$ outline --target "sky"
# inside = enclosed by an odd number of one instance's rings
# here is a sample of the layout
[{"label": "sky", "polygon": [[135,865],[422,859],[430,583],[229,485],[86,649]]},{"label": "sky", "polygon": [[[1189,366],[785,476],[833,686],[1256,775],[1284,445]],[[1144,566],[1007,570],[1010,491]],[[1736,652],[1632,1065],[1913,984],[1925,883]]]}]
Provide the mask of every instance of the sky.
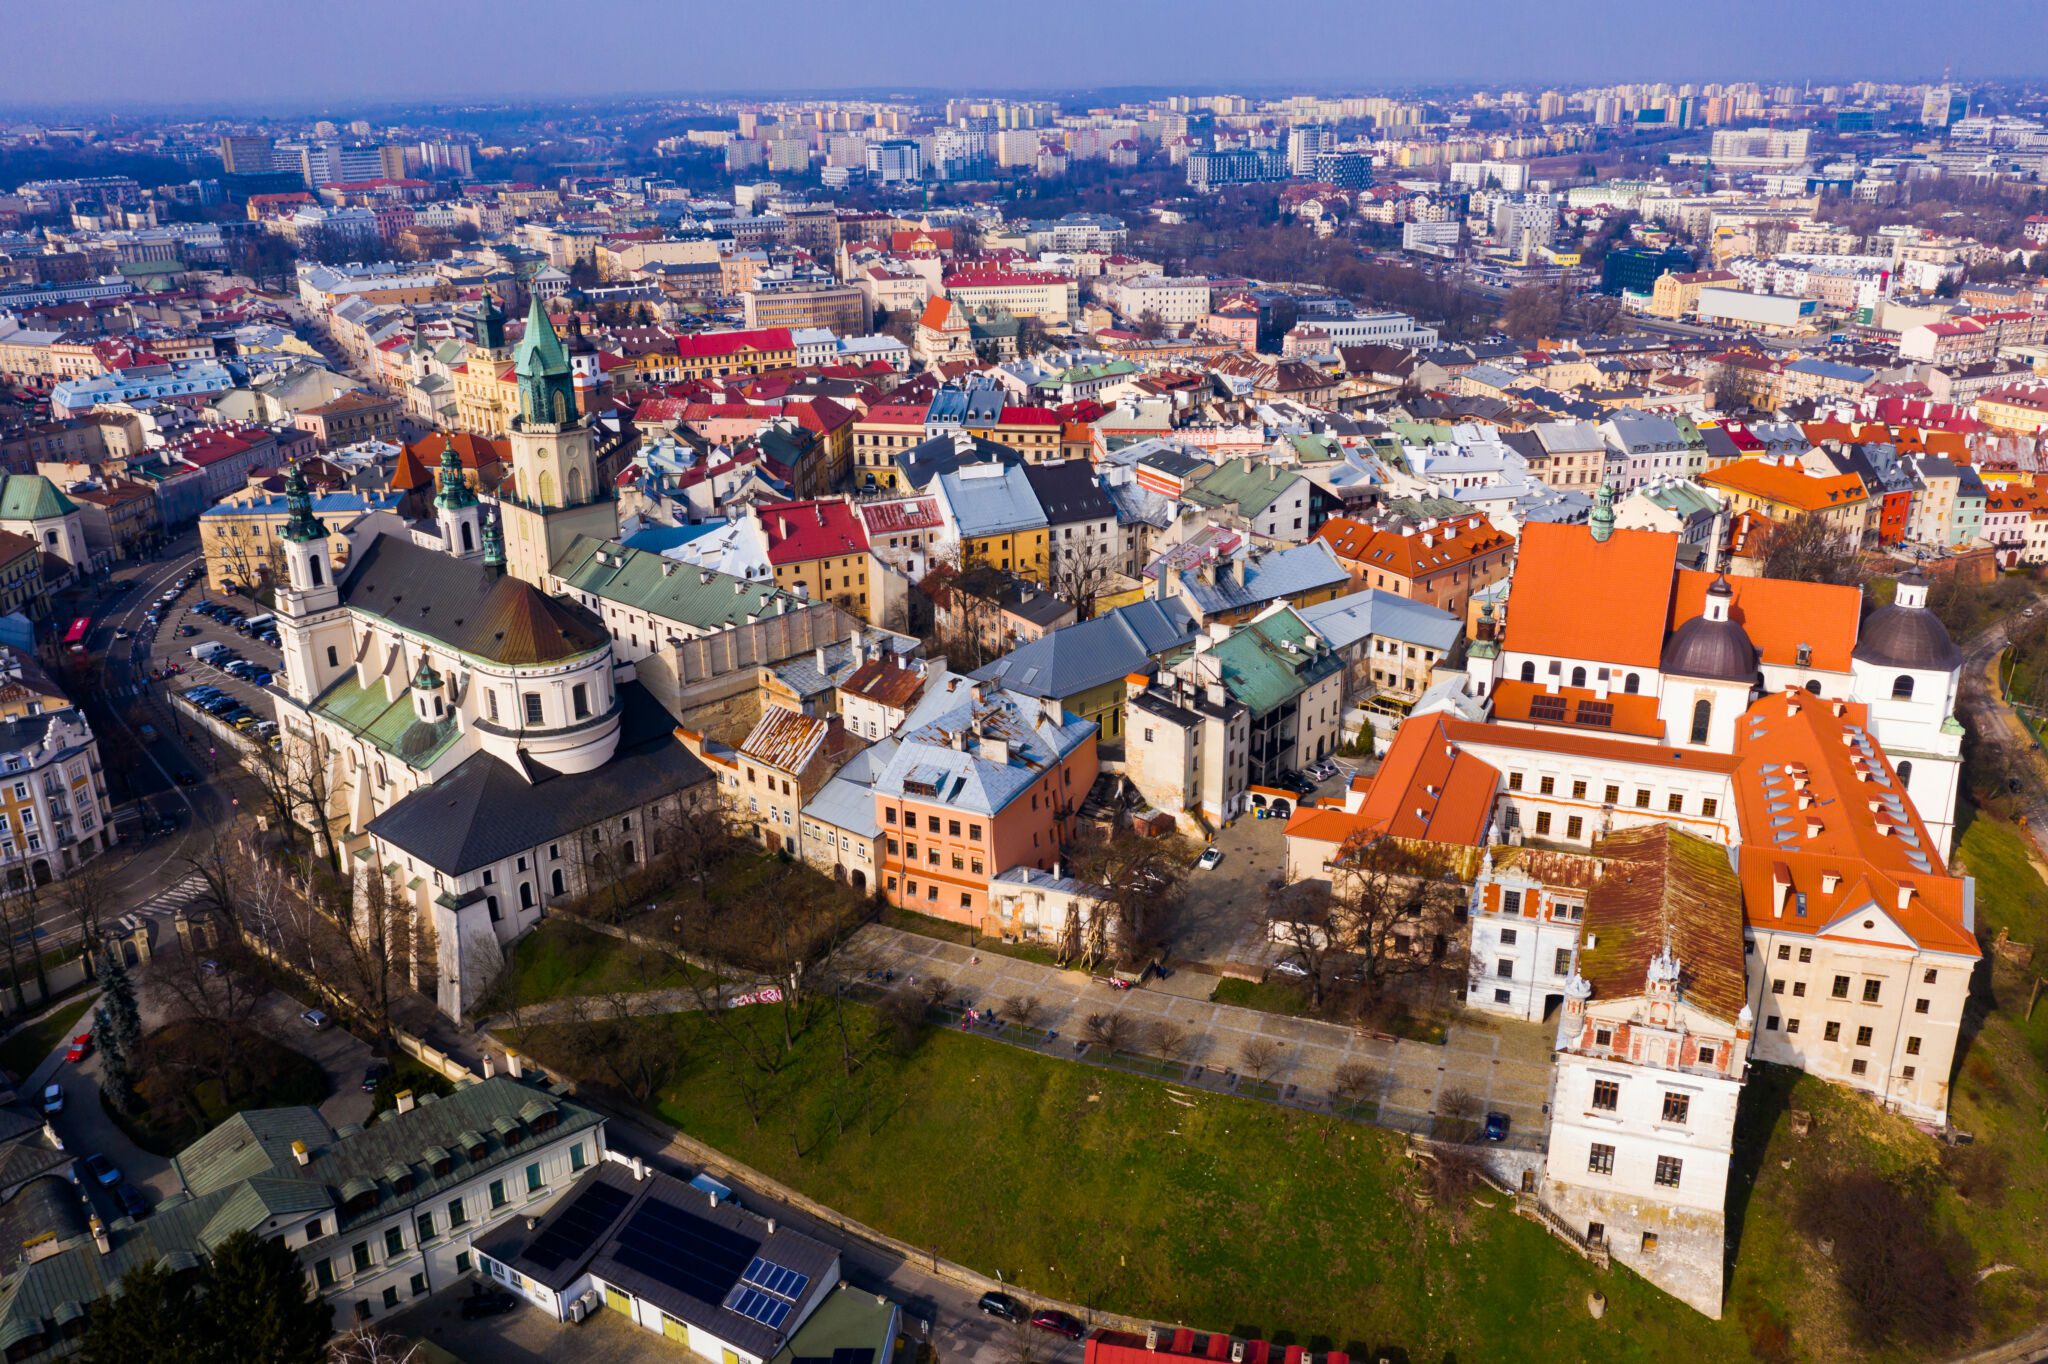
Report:
[{"label": "sky", "polygon": [[1586,0],[1547,4],[1521,0],[1066,0],[898,0],[878,5],[832,0],[70,0],[5,0],[0,21],[0,107],[101,109],[168,104],[284,112],[446,98],[826,92],[854,89],[1069,91],[1115,86],[1298,92],[1387,90],[1430,85],[1647,81],[1933,79],[1949,63],[1960,81],[2048,75],[2048,9],[2038,0],[1974,0],[1945,7],[1920,0]]}]

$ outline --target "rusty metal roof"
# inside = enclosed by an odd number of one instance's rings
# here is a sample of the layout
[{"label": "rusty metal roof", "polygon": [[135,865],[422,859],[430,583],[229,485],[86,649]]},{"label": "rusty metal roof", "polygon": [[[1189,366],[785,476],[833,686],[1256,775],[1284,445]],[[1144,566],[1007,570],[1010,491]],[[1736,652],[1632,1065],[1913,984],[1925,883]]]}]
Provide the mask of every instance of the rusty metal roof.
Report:
[{"label": "rusty metal roof", "polygon": [[1746,1002],[1743,916],[1740,885],[1725,847],[1663,825],[1633,828],[1607,836],[1594,850],[1605,865],[1586,905],[1579,972],[1592,987],[1595,1003],[1644,995],[1650,962],[1668,950],[1680,963],[1680,999],[1688,1005],[1733,1024]]}]

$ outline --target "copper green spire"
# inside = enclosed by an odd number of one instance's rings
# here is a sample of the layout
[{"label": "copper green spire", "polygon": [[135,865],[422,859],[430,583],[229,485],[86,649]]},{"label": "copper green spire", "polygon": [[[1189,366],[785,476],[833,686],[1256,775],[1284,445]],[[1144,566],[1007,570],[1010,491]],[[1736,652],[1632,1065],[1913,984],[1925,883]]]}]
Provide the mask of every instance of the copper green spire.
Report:
[{"label": "copper green spire", "polygon": [[525,333],[514,356],[519,395],[519,420],[528,428],[569,425],[576,420],[577,410],[571,363],[566,349],[546,313],[538,293],[532,299]]},{"label": "copper green spire", "polygon": [[1594,506],[1589,521],[1592,537],[1597,542],[1604,542],[1609,539],[1615,527],[1615,516],[1613,506],[1613,491],[1611,485],[1603,481],[1596,493]]},{"label": "copper green spire", "polygon": [[460,510],[477,505],[476,495],[465,480],[459,458],[452,437],[447,437],[440,463],[439,486],[435,506],[448,510]]},{"label": "copper green spire", "polygon": [[474,332],[478,346],[492,350],[501,350],[505,343],[505,316],[500,308],[494,291],[485,290],[482,305],[477,316]]},{"label": "copper green spire", "polygon": [[311,492],[300,465],[295,463],[291,468],[286,481],[285,490],[288,518],[282,533],[285,539],[299,543],[324,538],[327,533],[325,525],[313,514]]},{"label": "copper green spire", "polygon": [[505,554],[500,523],[496,516],[485,516],[482,527],[483,561],[486,568],[502,571],[505,565]]}]

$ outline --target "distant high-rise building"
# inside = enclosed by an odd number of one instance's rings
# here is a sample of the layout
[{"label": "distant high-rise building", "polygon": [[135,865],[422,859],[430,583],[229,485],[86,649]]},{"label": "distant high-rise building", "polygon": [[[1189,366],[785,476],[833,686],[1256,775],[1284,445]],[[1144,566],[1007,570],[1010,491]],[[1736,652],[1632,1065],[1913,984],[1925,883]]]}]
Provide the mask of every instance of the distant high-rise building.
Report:
[{"label": "distant high-rise building", "polygon": [[912,182],[922,178],[922,153],[918,143],[909,139],[890,139],[868,143],[865,150],[865,163],[868,174],[881,183]]},{"label": "distant high-rise building", "polygon": [[264,173],[273,169],[275,141],[271,137],[248,135],[224,135],[220,140],[219,148],[224,170],[228,174]]},{"label": "distant high-rise building", "polygon": [[1945,128],[1967,116],[1969,99],[1967,92],[1957,90],[1947,85],[1930,88],[1922,100],[1921,121],[1925,126]]},{"label": "distant high-rise building", "polygon": [[1336,134],[1330,129],[1316,126],[1297,126],[1290,131],[1288,147],[1288,171],[1291,176],[1304,177],[1312,175],[1316,156],[1335,151],[1337,142]]},{"label": "distant high-rise building", "polygon": [[1188,186],[1198,192],[1207,192],[1225,185],[1282,179],[1287,175],[1287,159],[1279,149],[1241,149],[1200,151],[1189,154],[1186,163]]}]

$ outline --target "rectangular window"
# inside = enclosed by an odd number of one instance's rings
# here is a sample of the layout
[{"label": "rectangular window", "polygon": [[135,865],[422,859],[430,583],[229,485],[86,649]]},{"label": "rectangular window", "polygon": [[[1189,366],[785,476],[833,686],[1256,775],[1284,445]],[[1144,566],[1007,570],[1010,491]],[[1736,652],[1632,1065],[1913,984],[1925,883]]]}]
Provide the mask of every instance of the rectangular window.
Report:
[{"label": "rectangular window", "polygon": [[1576,841],[1583,836],[1584,819],[1579,816],[1571,816],[1567,818],[1566,835],[1568,839]]},{"label": "rectangular window", "polygon": [[1718,807],[1718,801],[1714,798],[1703,798],[1701,805],[1701,815],[1706,818],[1712,818],[1717,815]]},{"label": "rectangular window", "polygon": [[1776,956],[1778,960],[1785,961],[1790,959],[1791,949],[1789,945],[1781,944],[1776,948]]},{"label": "rectangular window", "polygon": [[1798,960],[1802,963],[1810,963],[1812,960],[1812,949],[1809,947],[1802,947],[1799,949]]},{"label": "rectangular window", "polygon": [[1572,785],[1571,793],[1573,800],[1585,800],[1588,789],[1588,783],[1583,780],[1575,780]]},{"label": "rectangular window", "polygon": [[1779,1026],[1779,1020],[1776,1015],[1766,1017],[1766,1030],[1777,1030]]},{"label": "rectangular window", "polygon": [[1771,982],[1771,993],[1775,995],[1783,995],[1785,987],[1785,981],[1782,979],[1776,979]]},{"label": "rectangular window", "polygon": [[463,1200],[458,1198],[451,1201],[447,1207],[448,1220],[451,1231],[465,1225],[467,1220]]},{"label": "rectangular window", "polygon": [[431,1212],[420,1213],[416,1218],[416,1237],[419,1244],[424,1245],[433,1240],[436,1235],[434,1219]]},{"label": "rectangular window", "polygon": [[463,1251],[457,1255],[455,1263],[456,1270],[460,1274],[470,1273],[472,1262],[471,1252]]},{"label": "rectangular window", "polygon": [[1503,891],[1502,903],[1504,912],[1512,914],[1521,912],[1522,892],[1518,890]]},{"label": "rectangular window", "polygon": [[489,1205],[494,1210],[506,1206],[508,1200],[503,1179],[491,1181],[489,1188]]},{"label": "rectangular window", "polygon": [[1613,1171],[1615,1148],[1612,1144],[1593,1143],[1589,1149],[1588,1172],[1611,1176]]},{"label": "rectangular window", "polygon": [[420,1297],[425,1295],[427,1291],[427,1283],[426,1276],[422,1273],[415,1273],[410,1277],[409,1284],[410,1297]]},{"label": "rectangular window", "polygon": [[399,1227],[391,1227],[386,1230],[384,1238],[385,1253],[387,1259],[394,1259],[402,1255],[404,1251],[404,1245],[402,1231]]},{"label": "rectangular window", "polygon": [[1603,799],[1604,803],[1610,805],[1617,804],[1620,796],[1620,787],[1616,784],[1605,785]]},{"label": "rectangular window", "polygon": [[358,1242],[351,1247],[351,1257],[354,1272],[359,1273],[367,1272],[372,1267],[372,1258],[369,1243],[365,1242]]},{"label": "rectangular window", "polygon": [[1554,794],[1555,782],[1554,777],[1546,775],[1539,778],[1539,793],[1546,796]]},{"label": "rectangular window", "polygon": [[1874,1037],[1874,1030],[1870,1025],[1858,1026],[1856,1038],[1856,1045],[1860,1047],[1867,1047],[1871,1045]]},{"label": "rectangular window", "polygon": [[1936,969],[1932,968],[1928,968],[1924,973],[1923,980],[1924,984],[1932,985],[1936,983],[1938,973]]},{"label": "rectangular window", "polygon": [[500,718],[498,698],[494,690],[486,689],[484,695],[486,708],[487,720],[492,723],[497,723]]},{"label": "rectangular window", "polygon": [[1909,1055],[1919,1055],[1921,1046],[1921,1038],[1917,1036],[1908,1036],[1905,1052]]},{"label": "rectangular window", "polygon": [[305,1228],[305,1240],[309,1243],[320,1238],[323,1234],[323,1224],[321,1219],[316,1217],[308,1221]]},{"label": "rectangular window", "polygon": [[1824,1040],[1828,1042],[1835,1042],[1839,1040],[1841,1026],[1839,1022],[1831,1021],[1824,1026]]},{"label": "rectangular window", "polygon": [[1690,1095],[1666,1091],[1663,1097],[1662,1120],[1668,1123],[1683,1124],[1689,1121]]},{"label": "rectangular window", "polygon": [[1914,1013],[1923,1015],[1928,1014],[1930,1010],[1930,1000],[1923,998],[1915,1001],[1914,1008]]},{"label": "rectangular window", "polygon": [[399,1302],[399,1291],[396,1285],[384,1287],[381,1296],[383,1305],[387,1310],[396,1308]]},{"label": "rectangular window", "polygon": [[1877,979],[1866,979],[1863,986],[1862,998],[1864,1003],[1878,1003],[1880,999],[1882,982]]},{"label": "rectangular window", "polygon": [[1551,814],[1547,811],[1543,811],[1536,815],[1535,828],[1537,835],[1548,835],[1551,825]]},{"label": "rectangular window", "polygon": [[1867,1072],[1867,1061],[1860,1059],[1852,1061],[1851,1069],[1854,1076],[1864,1076]]},{"label": "rectangular window", "polygon": [[1802,981],[1794,981],[1792,994],[1796,997],[1804,997],[1806,993],[1806,982]]},{"label": "rectangular window", "polygon": [[1513,960],[1509,958],[1502,958],[1497,961],[1496,974],[1498,978],[1509,979],[1513,977]]},{"label": "rectangular window", "polygon": [[1518,929],[1502,929],[1500,933],[1500,941],[1502,945],[1514,945],[1518,939]]},{"label": "rectangular window", "polygon": [[537,692],[526,692],[523,697],[524,712],[526,723],[531,724],[542,724],[543,716],[541,697]]},{"label": "rectangular window", "polygon": [[529,1194],[538,1193],[544,1188],[541,1165],[536,1162],[528,1165],[525,1172],[527,1190]]},{"label": "rectangular window", "polygon": [[588,718],[590,714],[590,708],[586,683],[577,683],[572,688],[572,709],[574,717],[579,719]]},{"label": "rectangular window", "polygon": [[1831,991],[1831,996],[1836,999],[1845,999],[1849,998],[1850,977],[1846,975],[1836,975],[1833,979]]},{"label": "rectangular window", "polygon": [[314,1272],[317,1286],[322,1289],[331,1288],[336,1281],[331,1259],[323,1257],[314,1264]]},{"label": "rectangular window", "polygon": [[1521,791],[1523,787],[1523,775],[1519,772],[1510,772],[1508,781],[1509,789],[1513,791]]},{"label": "rectangular window", "polygon": [[1553,974],[1560,976],[1565,976],[1569,974],[1571,967],[1571,948],[1560,948],[1555,950]]},{"label": "rectangular window", "polygon": [[1791,1018],[1786,1021],[1785,1031],[1789,1035],[1797,1034],[1799,1030],[1799,1020],[1795,1018]]},{"label": "rectangular window", "polygon": [[1683,794],[1674,792],[1667,799],[1667,809],[1669,813],[1682,813],[1684,800]]},{"label": "rectangular window", "polygon": [[1680,1183],[1682,1171],[1682,1161],[1678,1158],[1666,1156],[1658,1156],[1656,1165],[1655,1182],[1659,1187],[1677,1188]]},{"label": "rectangular window", "polygon": [[1618,1082],[1610,1080],[1596,1080],[1593,1087],[1592,1107],[1597,1110],[1614,1111],[1618,1106]]},{"label": "rectangular window", "polygon": [[1646,809],[1650,808],[1652,793],[1647,789],[1638,789],[1635,793],[1634,803],[1637,808]]},{"label": "rectangular window", "polygon": [[586,1164],[585,1148],[583,1144],[579,1142],[570,1148],[570,1162],[572,1171],[579,1171],[585,1168]]}]

